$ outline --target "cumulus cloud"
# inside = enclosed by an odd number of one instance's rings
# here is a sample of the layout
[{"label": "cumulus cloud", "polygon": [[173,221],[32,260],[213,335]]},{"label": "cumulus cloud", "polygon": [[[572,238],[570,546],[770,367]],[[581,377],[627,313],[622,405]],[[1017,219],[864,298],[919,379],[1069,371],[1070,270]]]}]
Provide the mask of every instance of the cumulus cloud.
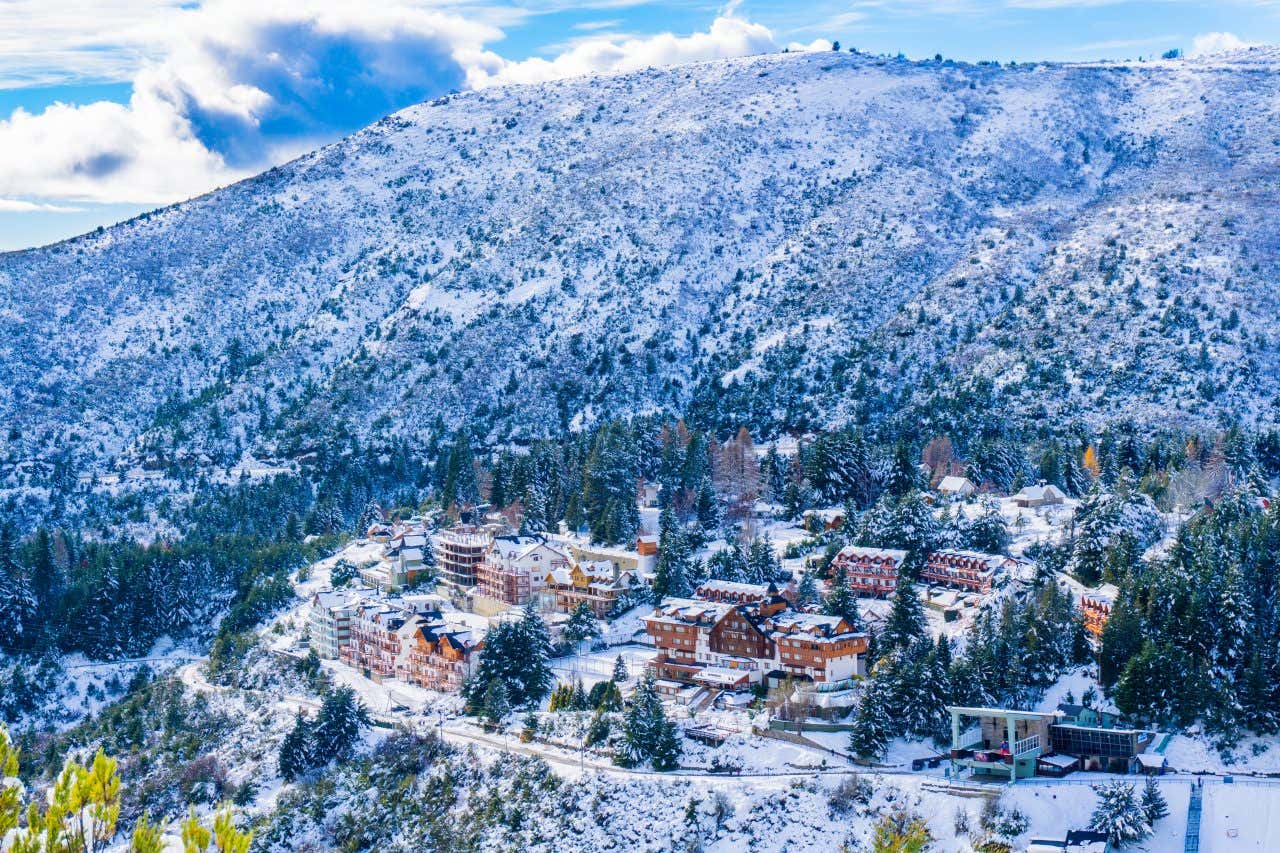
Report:
[{"label": "cumulus cloud", "polygon": [[582,39],[553,59],[532,58],[521,61],[505,61],[493,54],[478,60],[471,70],[469,81],[475,87],[506,83],[532,83],[588,74],[637,70],[650,67],[754,54],[776,49],[774,37],[768,28],[738,17],[730,9],[713,21],[708,31],[684,36],[667,33],[645,37],[633,37],[617,40],[606,37]]},{"label": "cumulus cloud", "polygon": [[149,2],[166,9],[164,32],[133,36],[153,47],[133,79],[129,103],[55,104],[36,114],[19,109],[0,124],[0,198],[34,198],[48,201],[166,203],[195,195],[265,168],[364,125],[403,106],[451,91],[758,53],[777,48],[769,29],[739,18],[729,5],[704,33],[612,38],[603,33],[575,42],[556,58],[508,61],[485,47],[501,38],[502,15],[451,11],[436,0],[390,0],[382,4],[353,4],[339,0],[300,0],[291,4],[214,0],[198,8],[174,7],[171,0],[118,0],[142,8]]},{"label": "cumulus cloud", "polygon": [[1248,42],[1229,32],[1212,32],[1195,36],[1193,40],[1190,56],[1196,57],[1253,47],[1253,43]]}]

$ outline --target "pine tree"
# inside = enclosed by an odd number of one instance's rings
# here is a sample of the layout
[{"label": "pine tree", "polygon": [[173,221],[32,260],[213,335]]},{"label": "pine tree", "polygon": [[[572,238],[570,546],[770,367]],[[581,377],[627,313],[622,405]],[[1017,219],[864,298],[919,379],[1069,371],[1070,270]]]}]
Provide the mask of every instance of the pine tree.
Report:
[{"label": "pine tree", "polygon": [[891,610],[880,637],[880,654],[883,656],[893,649],[907,649],[917,640],[925,635],[926,623],[922,604],[913,583],[900,580],[893,597]]},{"label": "pine tree", "polygon": [[493,726],[499,726],[511,710],[511,704],[505,684],[501,680],[495,679],[490,681],[485,690],[482,716]]},{"label": "pine tree", "polygon": [[0,521],[0,651],[14,652],[29,649],[35,641],[37,601],[32,591],[25,571],[17,560],[15,535],[12,526],[6,521]]},{"label": "pine tree", "polygon": [[812,570],[806,569],[803,574],[797,589],[797,606],[802,609],[813,608],[823,604]]},{"label": "pine tree", "polygon": [[615,659],[611,680],[616,684],[624,684],[629,678],[629,672],[621,653]]},{"label": "pine tree", "polygon": [[518,640],[520,651],[517,663],[520,667],[517,689],[512,694],[512,700],[520,704],[537,704],[550,692],[554,679],[549,663],[552,651],[549,631],[546,624],[532,604],[524,608],[523,616],[518,624]]},{"label": "pine tree", "polygon": [[982,498],[980,505],[980,512],[978,516],[964,524],[961,533],[964,547],[987,553],[999,554],[1004,553],[1011,541],[1010,533],[998,506],[987,498]]},{"label": "pine tree", "polygon": [[748,547],[745,559],[747,582],[764,585],[782,578],[787,574],[782,570],[780,561],[770,539],[767,537],[754,539]]},{"label": "pine tree", "polygon": [[1142,840],[1151,834],[1151,824],[1138,799],[1133,786],[1117,780],[1092,787],[1099,798],[1089,824],[1093,830],[1107,834],[1111,843],[1122,846],[1128,843]]},{"label": "pine tree", "polygon": [[1148,777],[1145,783],[1142,795],[1141,804],[1148,823],[1152,825],[1169,814],[1169,808],[1159,786],[1153,777]]},{"label": "pine tree", "polygon": [[823,610],[826,615],[842,617],[854,630],[862,630],[862,623],[857,604],[857,600],[848,584],[846,569],[838,565],[834,570],[830,587],[827,595],[823,602]]},{"label": "pine tree", "polygon": [[363,727],[369,724],[368,714],[363,705],[356,699],[354,691],[348,687],[339,687],[329,692],[324,698],[313,729],[313,748],[317,765],[327,764],[330,760],[344,760],[352,751]]},{"label": "pine tree", "polygon": [[624,766],[635,766],[649,762],[658,770],[672,769],[678,765],[681,749],[674,723],[667,719],[656,686],[656,680],[651,670],[646,669],[634,694],[624,720],[622,745],[616,760]]},{"label": "pine tree", "polygon": [[849,749],[856,755],[866,760],[875,760],[884,754],[893,735],[892,724],[885,706],[884,688],[874,679],[865,691],[855,714],[849,740]]},{"label": "pine tree", "polygon": [[579,602],[570,615],[569,619],[564,627],[563,634],[565,642],[571,645],[575,645],[589,638],[602,636],[599,624],[591,608],[584,602]]},{"label": "pine tree", "polygon": [[295,719],[295,724],[281,744],[278,756],[278,768],[281,776],[288,781],[293,781],[316,766],[316,760],[312,727],[304,715],[300,711]]},{"label": "pine tree", "polygon": [[659,551],[656,562],[653,589],[655,598],[659,600],[665,597],[687,597],[691,592],[688,574],[688,563],[690,556],[688,537],[678,520],[675,511],[670,505],[662,510],[659,520]]}]

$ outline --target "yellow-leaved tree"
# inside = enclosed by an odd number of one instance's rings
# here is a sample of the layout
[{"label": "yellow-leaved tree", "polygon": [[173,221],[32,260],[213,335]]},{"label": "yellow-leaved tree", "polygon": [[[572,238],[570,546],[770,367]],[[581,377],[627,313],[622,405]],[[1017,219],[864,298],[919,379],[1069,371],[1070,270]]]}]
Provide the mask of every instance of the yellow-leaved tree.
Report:
[{"label": "yellow-leaved tree", "polygon": [[924,820],[900,807],[896,807],[884,815],[876,825],[872,842],[872,853],[922,853],[930,848],[933,838]]},{"label": "yellow-leaved tree", "polygon": [[[95,853],[106,849],[115,837],[120,810],[121,785],[116,762],[99,749],[89,767],[69,759],[49,792],[44,809],[34,800],[27,804],[23,822],[23,804],[25,789],[19,779],[19,751],[11,742],[6,729],[0,725],[0,850],[4,853]],[[212,831],[201,825],[193,810],[179,825],[185,853],[247,853],[253,834],[236,829],[233,812],[228,804],[214,816]],[[131,853],[162,853],[166,845],[161,827],[151,823],[147,814],[135,826],[130,842]]]},{"label": "yellow-leaved tree", "polygon": [[1100,475],[1101,469],[1096,448],[1091,444],[1085,450],[1082,461],[1082,465],[1090,474],[1095,481]]}]

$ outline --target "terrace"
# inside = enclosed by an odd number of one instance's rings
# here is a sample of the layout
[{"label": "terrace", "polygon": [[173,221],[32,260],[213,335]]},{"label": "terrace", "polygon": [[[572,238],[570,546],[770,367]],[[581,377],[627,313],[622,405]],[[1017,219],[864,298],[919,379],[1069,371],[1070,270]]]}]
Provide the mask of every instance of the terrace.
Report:
[{"label": "terrace", "polygon": [[953,772],[957,777],[967,768],[972,775],[1007,779],[1011,782],[1035,775],[1037,757],[1048,751],[1050,725],[1057,720],[1057,714],[990,708],[948,707],[952,717],[952,746],[950,755]]}]

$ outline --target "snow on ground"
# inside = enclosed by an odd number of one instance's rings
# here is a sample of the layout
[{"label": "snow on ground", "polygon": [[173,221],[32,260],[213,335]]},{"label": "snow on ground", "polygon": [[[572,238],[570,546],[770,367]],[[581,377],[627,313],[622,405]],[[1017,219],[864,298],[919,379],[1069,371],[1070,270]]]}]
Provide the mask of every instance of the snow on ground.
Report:
[{"label": "snow on ground", "polygon": [[597,682],[608,680],[611,676],[617,657],[621,655],[632,678],[638,678],[642,673],[647,663],[656,656],[655,648],[638,645],[612,647],[598,651],[585,652],[551,660],[551,668],[560,681],[572,682],[579,678],[588,689]]},{"label": "snow on ground", "polygon": [[[1062,839],[1068,829],[1089,829],[1089,822],[1097,798],[1090,785],[1117,777],[1101,774],[1077,774],[1065,782],[1053,780],[1024,780],[1008,788],[1002,797],[1002,805],[1016,807],[1028,817],[1030,824],[1028,831],[1021,839],[1024,843],[1031,838]],[[1152,853],[1175,853],[1183,850],[1191,781],[1184,779],[1160,779],[1161,790],[1169,806],[1169,815],[1156,825],[1154,835],[1136,848]],[[1140,791],[1143,780],[1131,779]],[[1080,776],[1097,777],[1083,780]]]},{"label": "snow on ground", "polygon": [[56,696],[50,697],[48,706],[54,708],[54,713],[50,715],[58,729],[66,729],[118,700],[124,693],[131,679],[146,667],[154,675],[165,674],[187,662],[200,658],[201,654],[189,645],[180,645],[167,637],[161,637],[145,655],[137,658],[105,662],[91,660],[79,653],[62,656],[60,663],[63,673],[61,686]]},{"label": "snow on ground", "polygon": [[1259,851],[1274,851],[1280,848],[1280,785],[1238,784],[1209,784],[1205,786],[1201,821],[1200,850],[1204,853]]},{"label": "snow on ground", "polygon": [[1280,749],[1276,748],[1276,739],[1249,735],[1238,738],[1231,753],[1224,757],[1202,734],[1174,734],[1165,752],[1171,767],[1185,771],[1202,771],[1218,774],[1256,773],[1261,774],[1280,774]]},{"label": "snow on ground", "polygon": [[1089,688],[1093,686],[1096,697],[1090,705],[1095,708],[1112,713],[1118,713],[1113,704],[1103,695],[1102,688],[1097,685],[1096,670],[1090,666],[1083,666],[1070,671],[1061,676],[1055,684],[1047,689],[1043,698],[1033,710],[1042,711],[1055,711],[1060,703],[1080,704],[1082,697]]}]

